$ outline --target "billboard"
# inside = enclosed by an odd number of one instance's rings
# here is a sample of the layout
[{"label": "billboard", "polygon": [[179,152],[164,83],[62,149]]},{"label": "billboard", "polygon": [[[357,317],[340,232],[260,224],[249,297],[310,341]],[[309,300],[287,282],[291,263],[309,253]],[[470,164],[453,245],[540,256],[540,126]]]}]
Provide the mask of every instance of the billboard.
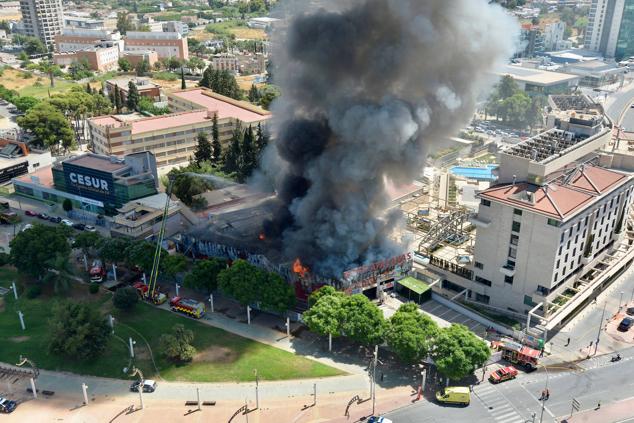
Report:
[{"label": "billboard", "polygon": [[73,165],[69,163],[64,163],[63,168],[66,188],[66,192],[78,195],[82,197],[95,199],[104,203],[114,203],[115,197],[114,181],[111,173]]},{"label": "billboard", "polygon": [[349,294],[359,293],[368,288],[376,286],[378,282],[388,281],[404,277],[412,270],[413,260],[412,253],[409,252],[404,254],[349,270],[343,273],[343,280],[345,288],[344,291]]}]

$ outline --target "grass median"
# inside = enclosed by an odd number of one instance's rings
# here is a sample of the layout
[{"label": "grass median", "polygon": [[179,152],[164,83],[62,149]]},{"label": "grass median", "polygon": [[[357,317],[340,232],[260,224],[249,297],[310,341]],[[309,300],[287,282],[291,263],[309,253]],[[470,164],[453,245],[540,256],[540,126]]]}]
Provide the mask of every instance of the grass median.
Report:
[{"label": "grass median", "polygon": [[[20,355],[26,356],[43,369],[63,371],[97,376],[123,378],[122,369],[132,364],[127,343],[130,337],[136,341],[134,364],[141,369],[146,377],[157,377],[156,367],[164,380],[200,382],[236,382],[253,381],[255,368],[262,380],[280,380],[323,377],[342,375],[341,371],[318,362],[254,341],[244,338],[168,311],[158,309],[146,304],[140,304],[130,313],[115,312],[115,336],[111,338],[106,352],[96,360],[84,362],[48,354],[47,347],[48,319],[55,302],[65,298],[74,301],[86,301],[108,314],[113,312],[110,299],[111,293],[101,291],[97,294],[89,294],[87,285],[73,285],[69,293],[58,297],[45,292],[40,298],[27,299],[23,292],[17,302],[11,291],[4,296],[0,308],[0,362],[16,363]],[[163,358],[159,353],[159,339],[161,334],[170,332],[174,324],[182,324],[195,333],[194,345],[198,352],[191,364],[175,364]],[[14,271],[0,268],[0,286],[8,287],[18,276]],[[21,329],[17,311],[22,311],[25,317],[26,331]]]}]

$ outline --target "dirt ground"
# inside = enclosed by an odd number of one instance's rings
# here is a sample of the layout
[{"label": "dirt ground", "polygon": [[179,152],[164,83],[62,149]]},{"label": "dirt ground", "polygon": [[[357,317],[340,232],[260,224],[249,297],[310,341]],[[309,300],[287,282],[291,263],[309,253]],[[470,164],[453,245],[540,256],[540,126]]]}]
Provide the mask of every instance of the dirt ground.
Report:
[{"label": "dirt ground", "polygon": [[17,70],[10,68],[6,68],[3,72],[0,83],[8,89],[13,89],[18,91],[23,88],[34,85],[37,80],[36,76],[26,79],[21,76],[24,73]]}]

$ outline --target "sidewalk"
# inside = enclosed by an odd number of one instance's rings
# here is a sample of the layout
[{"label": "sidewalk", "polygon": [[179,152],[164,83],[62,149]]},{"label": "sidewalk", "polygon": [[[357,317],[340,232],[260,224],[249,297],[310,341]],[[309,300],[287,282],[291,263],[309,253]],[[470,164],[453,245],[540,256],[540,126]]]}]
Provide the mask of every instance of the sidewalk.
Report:
[{"label": "sidewalk", "polygon": [[634,397],[607,405],[602,405],[600,409],[590,409],[579,412],[570,417],[566,416],[558,419],[561,423],[594,423],[598,422],[605,423],[614,423],[623,421],[626,419],[634,417]]}]

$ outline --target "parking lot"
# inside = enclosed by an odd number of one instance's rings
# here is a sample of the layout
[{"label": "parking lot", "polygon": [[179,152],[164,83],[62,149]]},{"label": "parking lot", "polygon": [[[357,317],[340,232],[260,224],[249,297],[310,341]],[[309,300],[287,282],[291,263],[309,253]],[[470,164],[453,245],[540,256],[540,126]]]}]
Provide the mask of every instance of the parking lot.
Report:
[{"label": "parking lot", "polygon": [[434,300],[430,300],[422,304],[421,308],[424,312],[438,322],[439,319],[445,322],[447,326],[453,323],[461,324],[466,326],[477,335],[484,338],[486,334],[486,327],[478,322],[445,306]]}]

